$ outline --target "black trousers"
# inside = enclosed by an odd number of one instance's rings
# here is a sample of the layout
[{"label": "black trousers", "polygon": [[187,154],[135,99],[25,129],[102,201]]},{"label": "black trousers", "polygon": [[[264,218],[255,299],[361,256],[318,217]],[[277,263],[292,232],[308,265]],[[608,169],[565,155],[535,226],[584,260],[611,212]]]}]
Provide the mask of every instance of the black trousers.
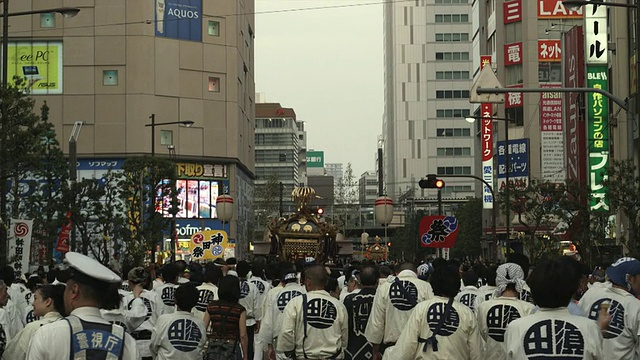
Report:
[{"label": "black trousers", "polygon": [[248,340],[248,354],[247,358],[251,360],[254,358],[254,343],[255,329],[255,325],[251,325],[253,326],[247,326],[246,328]]}]

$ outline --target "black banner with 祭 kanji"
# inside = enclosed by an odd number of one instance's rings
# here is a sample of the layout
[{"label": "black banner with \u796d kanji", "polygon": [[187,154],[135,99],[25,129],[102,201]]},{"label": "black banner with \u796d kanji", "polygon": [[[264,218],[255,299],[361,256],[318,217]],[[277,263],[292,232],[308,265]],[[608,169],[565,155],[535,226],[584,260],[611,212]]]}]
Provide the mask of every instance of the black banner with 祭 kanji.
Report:
[{"label": "black banner with \u796d kanji", "polygon": [[421,247],[440,248],[452,248],[456,242],[459,226],[459,221],[453,216],[449,216],[438,215],[434,216],[424,216],[421,220],[419,227]]}]

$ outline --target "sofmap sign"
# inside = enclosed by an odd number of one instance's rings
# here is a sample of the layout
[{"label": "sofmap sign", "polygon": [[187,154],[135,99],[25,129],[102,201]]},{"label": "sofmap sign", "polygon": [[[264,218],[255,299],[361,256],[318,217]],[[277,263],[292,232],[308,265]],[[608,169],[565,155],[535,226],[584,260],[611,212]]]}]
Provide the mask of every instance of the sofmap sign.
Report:
[{"label": "sofmap sign", "polygon": [[202,0],[154,0],[155,24],[155,35],[165,37],[185,40],[198,41],[202,41]]},{"label": "sofmap sign", "polygon": [[[609,165],[609,148],[608,109],[608,101],[603,95],[596,93],[590,93],[587,97],[588,133],[587,133],[589,145],[589,180],[591,192],[591,200],[590,207],[592,211],[609,211],[609,201],[605,196],[607,190],[602,182],[608,178],[606,171]],[[607,65],[590,65],[587,70],[587,87],[608,90],[608,72]]]},{"label": "sofmap sign", "polygon": [[62,42],[58,41],[34,42],[26,41],[28,42],[9,42],[8,47],[8,69],[7,74],[9,81],[13,83],[13,77],[17,76],[25,80],[26,87],[30,94],[38,95],[45,94],[62,94],[63,90],[62,84],[63,70],[63,53]]}]

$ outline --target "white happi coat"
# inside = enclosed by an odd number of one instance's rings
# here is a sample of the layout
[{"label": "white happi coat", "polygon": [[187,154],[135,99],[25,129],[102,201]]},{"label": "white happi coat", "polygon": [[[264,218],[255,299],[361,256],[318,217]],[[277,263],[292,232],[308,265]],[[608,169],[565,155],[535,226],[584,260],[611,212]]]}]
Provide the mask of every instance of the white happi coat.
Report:
[{"label": "white happi coat", "polygon": [[403,286],[406,292],[414,295],[418,303],[433,298],[433,291],[429,283],[419,279],[415,273],[409,270],[404,270],[399,273],[397,277],[401,283],[394,281],[384,283],[378,287],[374,300],[373,307],[370,318],[365,331],[365,335],[368,341],[373,344],[390,343],[395,343],[403,330],[406,326],[406,323],[414,307],[403,294],[398,287]]},{"label": "white happi coat", "polygon": [[481,336],[485,342],[484,359],[499,360],[506,359],[506,354],[504,345],[505,337],[505,332],[508,324],[515,320],[529,315],[534,312],[535,306],[527,302],[520,300],[515,297],[508,297],[502,296],[497,298],[482,302],[477,309],[477,314],[478,326]]},{"label": "white happi coat", "polygon": [[408,320],[404,323],[403,330],[395,346],[388,348],[384,354],[383,360],[410,359],[420,360],[425,359],[447,360],[451,359],[462,360],[468,359],[475,360],[483,359],[482,354],[482,342],[476,321],[475,314],[466,306],[453,300],[451,312],[438,333],[436,335],[438,351],[434,351],[432,344],[425,347],[425,340],[431,337],[436,329],[440,319],[444,312],[449,299],[444,297],[436,296],[433,298],[422,302],[415,307]]},{"label": "white happi coat", "polygon": [[497,286],[485,285],[481,286],[478,290],[478,295],[476,298],[476,310],[482,302],[490,300],[496,297],[494,294]]},{"label": "white happi coat", "polygon": [[246,326],[252,326],[256,324],[256,320],[260,319],[262,315],[261,312],[262,310],[260,304],[260,294],[259,290],[256,285],[248,280],[244,279],[240,279],[240,295],[239,304],[245,308],[246,312]]},{"label": "white happi coat", "polygon": [[315,290],[306,294],[306,331],[307,337],[305,338],[304,310],[303,301],[304,296],[297,296],[288,303],[282,315],[282,322],[278,336],[276,351],[282,353],[295,350],[296,358],[325,359],[337,355],[334,359],[344,359],[344,350],[347,346],[348,340],[348,326],[345,306],[324,290]]},{"label": "white happi coat", "polygon": [[542,308],[535,313],[523,318],[515,320],[508,325],[505,335],[505,343],[507,359],[525,360],[561,357],[565,359],[574,359],[593,360],[614,358],[602,354],[602,336],[596,323],[588,318],[572,315],[568,311],[566,307],[552,309]]},{"label": "white happi coat", "polygon": [[[68,322],[63,319],[43,326],[35,332],[30,343],[27,355],[27,359],[32,360],[54,360],[69,359],[71,351],[71,329]],[[92,307],[82,307],[76,309],[71,312],[71,316],[76,316],[84,321],[105,324],[109,323],[101,317],[99,309]],[[134,339],[126,331],[124,334],[124,341],[123,360],[138,360],[140,357],[136,347]]]},{"label": "white happi coat", "polygon": [[211,301],[218,300],[218,287],[211,283],[203,283],[197,287],[198,293],[199,293],[197,305],[192,308],[191,312],[193,316],[204,321],[204,316],[207,310],[207,306]]},{"label": "white happi coat", "polygon": [[273,344],[279,333],[281,326],[282,315],[289,302],[294,298],[306,292],[305,288],[297,283],[289,283],[277,291],[278,287],[274,288],[270,293],[273,295],[269,304],[265,304],[266,311],[264,314],[259,335],[262,341],[266,344]]},{"label": "white happi coat", "polygon": [[42,326],[62,319],[62,315],[55,311],[53,311],[46,314],[39,320],[34,321],[28,324],[12,339],[7,344],[4,352],[2,355],[2,360],[24,360],[26,357],[31,338],[36,331]]},{"label": "white happi coat", "polygon": [[175,292],[179,285],[172,283],[166,283],[153,289],[159,296],[162,304],[164,305],[162,313],[164,314],[173,313],[175,310],[175,300],[174,296]]},{"label": "white happi coat", "polygon": [[459,292],[455,298],[455,300],[467,306],[473,311],[476,309],[477,299],[480,294],[479,290],[476,286],[472,285],[470,286],[466,286]]},{"label": "white happi coat", "polygon": [[611,287],[604,287],[600,286],[590,288],[583,296],[579,302],[579,307],[588,318],[597,321],[600,304],[605,301],[610,303],[609,313],[611,317],[608,328],[602,333],[603,337],[603,353],[612,358],[624,360],[640,358],[640,301],[628,292],[622,289]]},{"label": "white happi coat", "polygon": [[[162,315],[165,308],[157,292],[153,291],[143,290],[139,298],[136,299],[132,293],[124,297],[122,301],[122,309],[125,315],[125,319],[130,333],[143,330],[152,331],[154,330],[158,317]],[[152,356],[149,349],[150,339],[138,339],[136,343],[141,356],[146,357]],[[140,307],[144,307],[144,312],[140,312]]]},{"label": "white happi coat", "polygon": [[177,311],[170,314],[164,314],[157,319],[155,331],[154,330],[150,344],[150,350],[154,359],[159,360],[179,359],[190,360],[202,360],[202,353],[206,340],[206,332],[203,320],[195,317],[190,312],[182,311]]}]

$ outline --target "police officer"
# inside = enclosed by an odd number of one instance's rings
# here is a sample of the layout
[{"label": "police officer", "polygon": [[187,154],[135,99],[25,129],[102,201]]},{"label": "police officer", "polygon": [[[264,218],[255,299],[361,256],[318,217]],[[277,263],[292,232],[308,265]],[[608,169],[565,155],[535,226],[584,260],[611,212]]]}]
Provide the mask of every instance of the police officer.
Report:
[{"label": "police officer", "polygon": [[98,262],[82,254],[70,252],[65,255],[65,260],[69,266],[69,276],[64,294],[65,310],[71,314],[64,319],[41,327],[33,336],[28,350],[27,359],[36,360],[84,359],[89,357],[108,360],[114,359],[135,360],[139,358],[134,339],[119,325],[113,325],[103,319],[100,315],[100,308],[112,309],[120,306],[120,299],[117,290],[121,280],[116,274]]},{"label": "police officer", "polygon": [[373,308],[365,333],[367,340],[373,344],[375,357],[380,357],[385,348],[394,345],[406,325],[413,308],[420,302],[433,298],[433,291],[429,283],[419,279],[416,272],[416,267],[411,263],[404,263],[398,267],[398,274],[392,281],[388,281],[379,286],[374,299]]},{"label": "police officer", "polygon": [[324,290],[328,279],[328,274],[322,265],[315,265],[306,269],[304,275],[305,286],[307,293],[292,299],[287,305],[284,310],[276,348],[277,352],[298,359],[343,359],[348,340],[348,328],[346,310],[343,304]]}]

